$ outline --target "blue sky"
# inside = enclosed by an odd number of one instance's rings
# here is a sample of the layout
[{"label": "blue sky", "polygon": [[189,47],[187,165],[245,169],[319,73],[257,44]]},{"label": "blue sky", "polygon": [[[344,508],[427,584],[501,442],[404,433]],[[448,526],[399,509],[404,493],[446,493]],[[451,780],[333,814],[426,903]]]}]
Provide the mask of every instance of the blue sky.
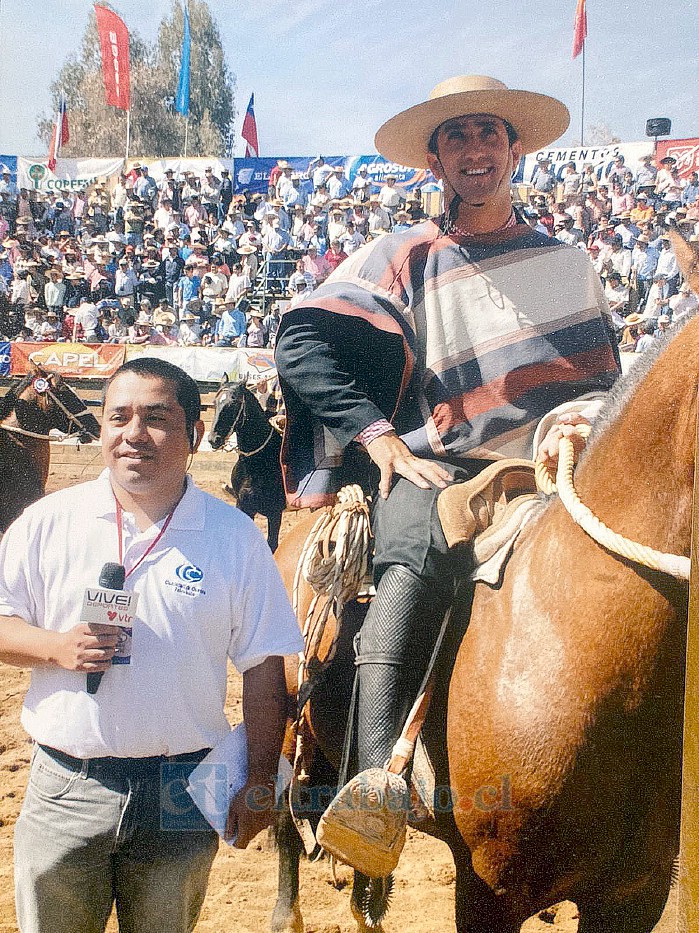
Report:
[{"label": "blue sky", "polygon": [[[374,134],[381,123],[396,112],[426,98],[432,86],[452,74],[489,73],[510,85],[557,96],[570,107],[573,122],[560,145],[579,143],[581,59],[570,59],[576,0],[429,0],[208,0],[221,30],[229,65],[236,78],[237,135],[250,93],[254,90],[261,155],[372,154]],[[644,139],[646,117],[670,116],[673,139],[699,135],[699,57],[696,53],[697,6],[678,0],[588,0],[586,126],[604,121],[625,142]],[[48,87],[68,54],[79,47],[92,0],[0,0],[0,153],[42,156],[44,148],[35,135],[37,117],[50,109]],[[130,28],[149,41],[155,38],[158,22],[171,6],[171,0],[115,0],[113,4]]]}]

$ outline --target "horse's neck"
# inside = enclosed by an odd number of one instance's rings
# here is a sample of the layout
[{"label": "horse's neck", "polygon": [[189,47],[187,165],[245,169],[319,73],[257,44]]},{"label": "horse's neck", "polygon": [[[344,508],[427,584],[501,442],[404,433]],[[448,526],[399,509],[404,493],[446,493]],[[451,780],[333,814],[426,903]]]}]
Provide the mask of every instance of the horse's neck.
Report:
[{"label": "horse's neck", "polygon": [[269,422],[257,400],[250,394],[245,401],[245,418],[240,428],[236,430],[239,445],[243,451],[258,446],[265,438],[269,432],[270,427]]},{"label": "horse's neck", "polygon": [[699,373],[699,319],[695,319],[670,343],[626,402],[617,418],[603,429],[576,473],[575,481],[582,500],[611,528],[657,549],[677,553],[688,553],[691,524],[691,509],[696,429],[696,398]]}]

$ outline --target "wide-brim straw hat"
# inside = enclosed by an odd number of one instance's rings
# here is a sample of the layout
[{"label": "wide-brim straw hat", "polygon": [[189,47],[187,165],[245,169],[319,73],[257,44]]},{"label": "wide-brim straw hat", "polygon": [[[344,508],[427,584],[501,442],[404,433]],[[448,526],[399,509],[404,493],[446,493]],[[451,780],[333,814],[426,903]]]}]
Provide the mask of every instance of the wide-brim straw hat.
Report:
[{"label": "wide-brim straw hat", "polygon": [[427,101],[399,113],[381,126],[375,137],[376,148],[385,158],[403,165],[418,168],[428,168],[428,143],[434,131],[447,120],[470,114],[492,114],[510,123],[517,133],[525,155],[549,145],[564,133],[570,123],[570,115],[566,106],[559,100],[539,93],[510,89],[502,82],[491,77],[479,75],[450,77],[433,88]]}]

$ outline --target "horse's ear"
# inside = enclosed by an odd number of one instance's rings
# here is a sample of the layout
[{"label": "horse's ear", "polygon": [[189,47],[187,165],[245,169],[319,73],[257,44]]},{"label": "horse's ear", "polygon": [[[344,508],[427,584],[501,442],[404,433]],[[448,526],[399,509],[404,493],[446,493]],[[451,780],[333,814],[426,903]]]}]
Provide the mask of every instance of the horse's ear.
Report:
[{"label": "horse's ear", "polygon": [[228,384],[229,380],[227,374],[223,373],[221,377],[220,384],[220,386],[224,386]]}]

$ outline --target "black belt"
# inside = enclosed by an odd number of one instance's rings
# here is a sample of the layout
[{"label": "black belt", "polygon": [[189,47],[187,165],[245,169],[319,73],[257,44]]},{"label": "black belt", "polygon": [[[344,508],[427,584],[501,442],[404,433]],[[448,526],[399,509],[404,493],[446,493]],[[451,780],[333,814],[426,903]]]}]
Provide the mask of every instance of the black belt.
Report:
[{"label": "black belt", "polygon": [[163,765],[171,763],[198,763],[210,753],[210,748],[200,749],[196,751],[169,756],[163,755],[133,758],[108,756],[83,759],[75,757],[46,745],[39,743],[39,747],[51,758],[64,766],[76,771],[81,771],[86,762],[89,769],[102,774],[121,774],[125,775],[144,774],[158,774]]}]

